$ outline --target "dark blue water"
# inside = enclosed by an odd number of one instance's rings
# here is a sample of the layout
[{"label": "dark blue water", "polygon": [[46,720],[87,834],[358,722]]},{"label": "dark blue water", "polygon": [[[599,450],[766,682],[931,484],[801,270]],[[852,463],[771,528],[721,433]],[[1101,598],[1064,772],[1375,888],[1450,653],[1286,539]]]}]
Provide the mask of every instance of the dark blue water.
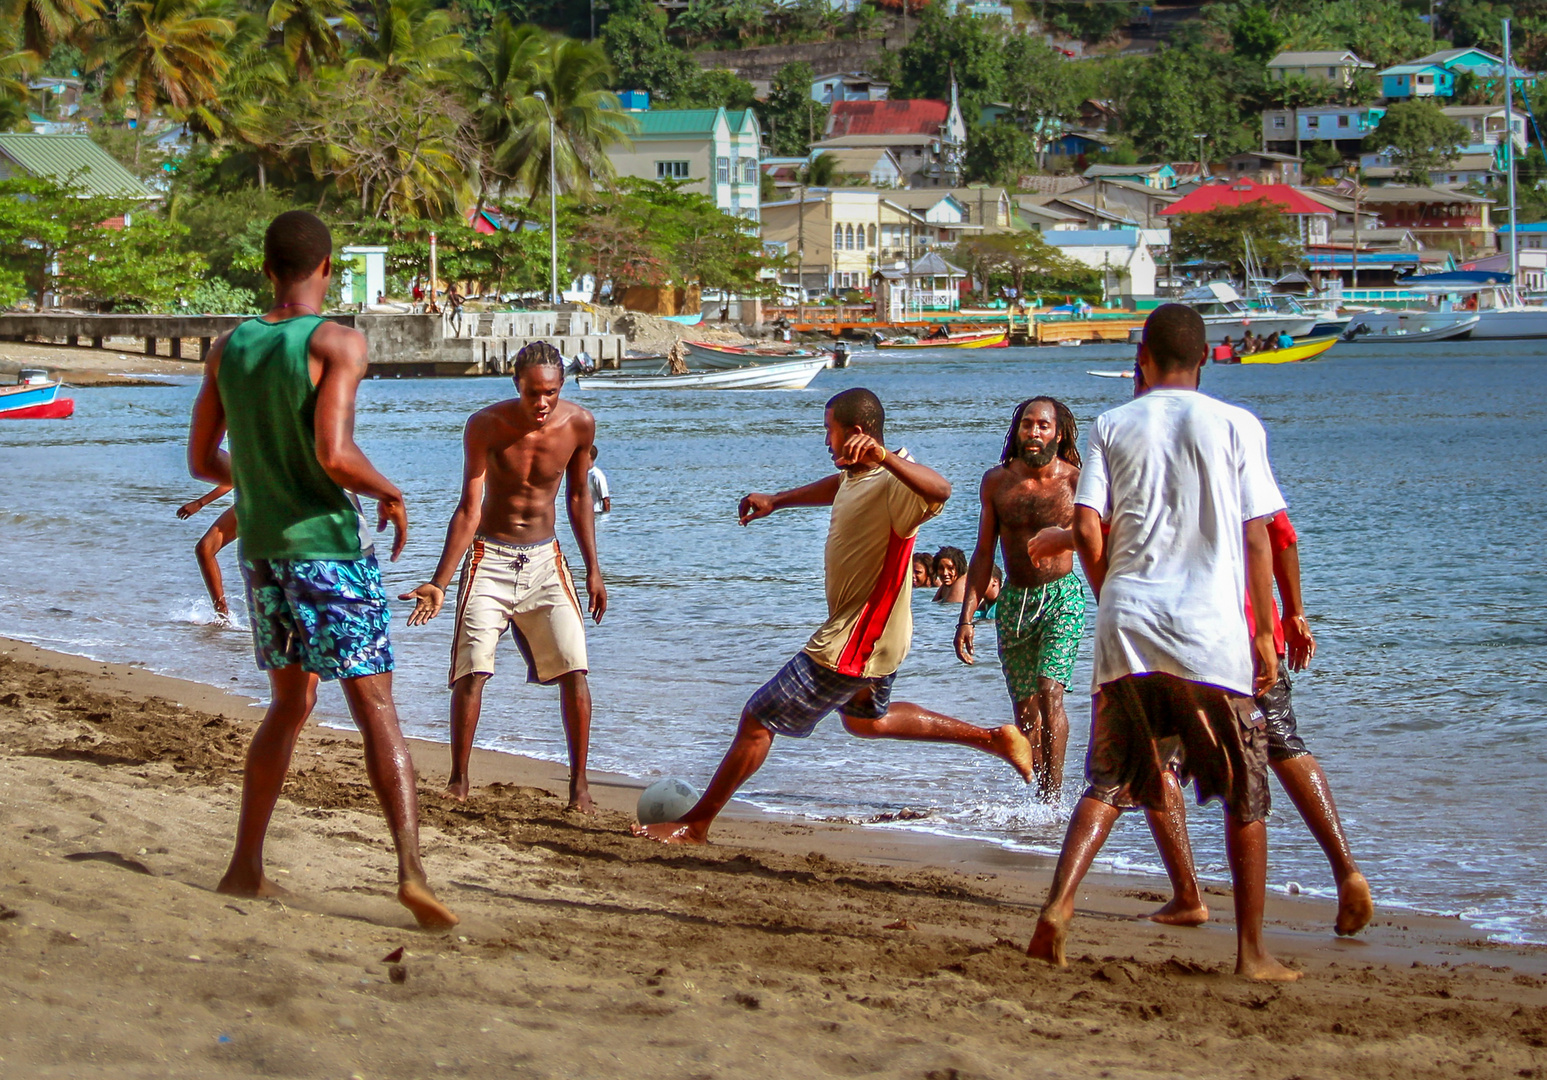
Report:
[{"label": "dark blue water", "polygon": [[[1295,683],[1302,732],[1328,771],[1358,856],[1381,901],[1462,915],[1502,937],[1547,941],[1544,830],[1547,581],[1543,486],[1547,478],[1547,380],[1534,342],[1337,347],[1318,364],[1208,369],[1204,388],[1260,414],[1300,538],[1306,599],[1320,648],[1314,668]],[[851,370],[822,373],[807,392],[572,393],[598,414],[601,463],[612,481],[615,510],[598,530],[613,607],[591,638],[595,765],[643,777],[676,775],[702,786],[720,757],[745,697],[799,647],[825,613],[820,580],[825,513],[791,510],[742,530],[734,521],[741,494],[798,485],[831,469],[821,437],[822,402],[844,386],[867,384],[888,404],[888,444],[902,445],[949,477],[957,491],[942,517],[925,526],[919,546],[972,545],[978,477],[996,457],[1013,404],[1045,392],[1064,398],[1083,423],[1130,394],[1130,383],[1086,375],[1131,364],[1126,347],[918,354],[900,361],[862,353]],[[263,695],[245,633],[212,625],[190,549],[216,508],[185,524],[172,511],[202,489],[187,478],[182,451],[192,387],[79,390],[74,421],[0,424],[0,633]],[[917,826],[1037,850],[1056,851],[1068,810],[1039,807],[1006,765],[956,748],[853,741],[831,720],[809,741],[782,740],[744,794],[765,807],[809,814],[866,816],[906,806],[932,811]],[[373,381],[362,389],[359,441],[405,491],[414,525],[403,561],[386,571],[394,592],[430,574],[459,483],[459,431],[468,412],[506,393],[504,380]],[[981,723],[1006,723],[1011,710],[985,629],[975,669],[957,663],[949,646],[956,615],[917,597],[915,646],[897,681],[896,695]],[[525,685],[519,657],[509,648],[488,691],[480,742],[492,748],[562,760],[555,692]],[[412,734],[444,739],[449,618],[411,630],[397,623],[400,709]],[[1330,871],[1283,796],[1271,827],[1270,880],[1330,891]],[[1137,816],[1120,827],[1103,855],[1120,867],[1156,866],[1147,832]],[[1086,737],[1087,645],[1071,697],[1071,776],[1077,777]],[[1200,865],[1224,876],[1216,808],[1192,814]],[[330,688],[321,707],[341,720],[342,700]]]}]

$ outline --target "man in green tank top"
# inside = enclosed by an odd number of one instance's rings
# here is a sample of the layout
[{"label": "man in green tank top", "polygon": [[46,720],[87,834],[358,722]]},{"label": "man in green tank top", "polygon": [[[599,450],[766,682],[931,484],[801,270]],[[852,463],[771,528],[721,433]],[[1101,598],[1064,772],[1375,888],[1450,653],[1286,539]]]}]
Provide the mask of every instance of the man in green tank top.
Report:
[{"label": "man in green tank top", "polygon": [[[372,543],[355,493],[378,501],[377,531],[394,526],[393,561],[406,541],[407,516],[401,492],[374,468],[353,439],[356,390],[368,367],[363,335],[319,317],[331,274],[331,236],[321,220],[301,210],[277,216],[266,231],[264,271],[275,289],[275,307],[215,341],[193,413],[189,444],[189,469],[197,478],[237,487],[238,539],[258,666],[268,673],[272,701],[248,751],[236,848],[218,891],[252,898],[285,895],[263,872],[263,841],[299,735],[313,707],[319,680],[338,679],[363,741],[369,777],[388,820],[398,855],[399,898],[424,928],[452,927],[459,919],[432,894],[420,859],[415,774],[393,703],[390,616]],[[229,434],[229,454],[219,447]]]}]

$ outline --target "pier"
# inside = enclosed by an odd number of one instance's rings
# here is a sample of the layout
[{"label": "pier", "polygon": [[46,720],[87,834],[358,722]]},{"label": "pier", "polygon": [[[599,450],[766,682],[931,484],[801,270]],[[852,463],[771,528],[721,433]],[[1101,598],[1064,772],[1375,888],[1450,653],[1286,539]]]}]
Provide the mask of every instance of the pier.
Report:
[{"label": "pier", "polygon": [[[342,313],[325,316],[332,321],[358,329],[366,338],[373,373],[386,377],[502,374],[511,371],[518,350],[532,341],[548,341],[568,358],[586,350],[600,367],[617,367],[628,345],[622,335],[610,333],[605,321],[587,311],[477,312],[465,310],[460,314],[408,314]],[[128,352],[115,342],[127,339],[141,343],[136,351],[148,356],[184,357],[185,343],[196,342],[198,359],[204,359],[215,339],[253,316],[235,315],[162,315],[43,312],[0,314],[0,339]]]}]

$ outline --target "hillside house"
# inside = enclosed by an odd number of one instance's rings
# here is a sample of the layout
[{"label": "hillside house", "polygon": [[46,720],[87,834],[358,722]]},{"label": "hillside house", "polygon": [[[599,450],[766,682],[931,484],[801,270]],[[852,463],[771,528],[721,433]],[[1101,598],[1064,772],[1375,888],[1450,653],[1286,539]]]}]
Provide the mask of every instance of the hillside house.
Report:
[{"label": "hillside house", "polygon": [[808,189],[803,199],[797,194],[762,206],[762,238],[766,247],[790,257],[791,265],[780,272],[781,284],[799,285],[808,296],[866,287],[874,269],[916,257],[935,245],[936,228],[920,216],[891,200],[889,193],[857,189]]},{"label": "hillside house", "polygon": [[846,101],[833,104],[824,138],[812,146],[827,149],[889,149],[900,163],[909,187],[951,187],[960,185],[967,130],[953,87],[950,101],[915,99],[875,101]]},{"label": "hillside house", "polygon": [[1280,53],[1267,63],[1269,78],[1276,83],[1295,78],[1349,88],[1361,70],[1374,70],[1375,64],[1360,59],[1352,52],[1347,50],[1333,51],[1292,51]]},{"label": "hillside house", "polygon": [[760,127],[753,111],[719,109],[655,110],[630,114],[639,122],[639,131],[631,137],[632,145],[615,144],[606,151],[618,175],[651,180],[688,180],[688,189],[710,195],[721,210],[752,222],[759,221],[759,166],[762,140]]},{"label": "hillside house", "polygon": [[1161,212],[1166,217],[1210,211],[1227,206],[1239,206],[1263,200],[1277,205],[1281,213],[1294,220],[1296,234],[1303,246],[1328,244],[1335,214],[1331,208],[1293,187],[1277,184],[1257,184],[1243,177],[1224,184],[1206,185],[1195,190]]},{"label": "hillside house", "polygon": [[812,83],[811,97],[815,102],[831,106],[836,103],[848,101],[886,101],[889,93],[889,84],[876,79],[865,72],[844,73],[832,73],[816,76]]},{"label": "hillside house", "polygon": [[1386,68],[1379,73],[1381,81],[1383,97],[1388,101],[1399,101],[1425,97],[1452,97],[1455,86],[1455,73],[1439,65],[1430,63],[1410,63]]}]

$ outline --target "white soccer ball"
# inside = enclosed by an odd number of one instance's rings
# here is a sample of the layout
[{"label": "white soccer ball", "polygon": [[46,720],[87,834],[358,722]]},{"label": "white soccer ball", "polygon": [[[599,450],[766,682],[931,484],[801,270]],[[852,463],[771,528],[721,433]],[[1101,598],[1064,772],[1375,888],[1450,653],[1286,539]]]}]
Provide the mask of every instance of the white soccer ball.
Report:
[{"label": "white soccer ball", "polygon": [[698,801],[699,793],[689,784],[674,778],[667,778],[653,783],[642,792],[637,807],[638,820],[643,826],[680,820]]}]

